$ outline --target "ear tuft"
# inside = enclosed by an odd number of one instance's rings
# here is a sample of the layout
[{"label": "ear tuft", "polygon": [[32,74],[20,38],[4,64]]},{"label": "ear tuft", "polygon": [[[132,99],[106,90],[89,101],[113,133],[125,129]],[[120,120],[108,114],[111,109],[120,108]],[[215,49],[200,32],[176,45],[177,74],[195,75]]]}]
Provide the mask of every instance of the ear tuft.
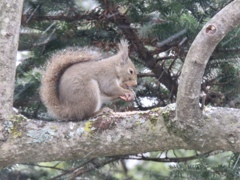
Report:
[{"label": "ear tuft", "polygon": [[123,61],[120,63],[125,64],[128,60],[128,41],[123,39],[121,39],[119,45],[118,43],[119,52],[117,52],[121,54],[121,59],[122,57],[121,61]]}]

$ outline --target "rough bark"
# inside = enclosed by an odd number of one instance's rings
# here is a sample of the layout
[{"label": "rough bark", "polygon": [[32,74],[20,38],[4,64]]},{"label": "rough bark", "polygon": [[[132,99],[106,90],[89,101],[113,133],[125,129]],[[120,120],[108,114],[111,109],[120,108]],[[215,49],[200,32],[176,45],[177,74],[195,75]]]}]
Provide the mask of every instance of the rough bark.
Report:
[{"label": "rough bark", "polygon": [[194,149],[205,152],[215,150],[240,151],[240,113],[237,109],[213,108],[207,108],[206,112],[201,121],[203,122],[207,121],[209,123],[203,123],[201,127],[201,132],[204,136],[196,133],[190,138],[195,140],[200,145],[196,148],[193,143],[186,143],[179,136],[178,132],[172,132],[168,130],[172,128],[170,121],[174,118],[176,105],[172,104],[164,108],[159,108],[143,112],[139,111],[135,112],[116,113],[109,115],[99,116],[98,118],[83,122],[52,122],[29,120],[17,115],[14,120],[4,122],[4,128],[8,134],[8,139],[1,143],[0,166],[5,166],[16,163],[24,163],[44,161],[65,160],[106,156],[132,154],[142,153],[146,152],[173,149]]},{"label": "rough bark", "polygon": [[6,139],[7,139],[7,135],[3,124],[5,119],[9,119],[12,114],[13,100],[14,82],[15,74],[16,61],[18,42],[20,26],[20,16],[22,9],[23,4],[23,0],[3,0],[0,4],[0,62],[0,143]]},{"label": "rough bark", "polygon": [[[235,0],[224,8],[218,13],[204,26],[195,39],[190,48],[186,58],[184,64],[180,78],[177,97],[177,102],[176,117],[174,123],[175,128],[184,132],[184,137],[190,137],[196,133],[200,135],[199,138],[201,138],[204,136],[208,136],[201,129],[202,124],[208,124],[208,121],[202,121],[202,112],[199,106],[200,88],[202,81],[202,79],[206,65],[210,57],[218,43],[220,42],[227,33],[235,27],[240,24],[240,0]],[[233,131],[229,132],[233,138],[237,137],[237,131]],[[219,122],[215,121],[213,128],[219,127]],[[219,131],[224,131],[224,129],[219,128]],[[190,140],[194,143],[194,138]],[[198,144],[198,140],[196,140],[196,145]]]},{"label": "rough bark", "polygon": [[[14,84],[16,60],[18,43],[20,24],[21,13],[23,4],[23,0],[2,0],[0,4],[0,61],[0,83],[1,81],[0,88],[0,121],[4,119],[9,117],[12,113],[13,97]],[[0,125],[0,140],[1,138],[1,123]]]}]

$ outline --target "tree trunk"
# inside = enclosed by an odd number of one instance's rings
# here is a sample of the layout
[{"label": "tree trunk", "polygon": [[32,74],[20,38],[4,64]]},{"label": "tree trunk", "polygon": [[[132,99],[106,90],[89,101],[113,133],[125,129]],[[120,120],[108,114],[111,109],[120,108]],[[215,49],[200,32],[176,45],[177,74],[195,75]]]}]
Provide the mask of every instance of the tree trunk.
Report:
[{"label": "tree trunk", "polygon": [[[15,72],[17,52],[19,35],[20,27],[20,21],[22,10],[23,0],[1,0],[0,7],[0,12],[1,16],[0,21],[0,80],[1,84],[0,85],[0,121],[8,118],[12,114],[13,104],[13,96],[14,86]],[[0,141],[1,139],[1,123],[0,125]]]},{"label": "tree trunk", "polygon": [[[209,124],[208,120],[203,122],[201,118],[203,115],[199,105],[200,89],[205,68],[208,61],[210,57],[218,43],[222,40],[227,33],[235,27],[240,24],[240,0],[235,0],[224,8],[218,13],[204,26],[195,39],[189,50],[183,66],[180,78],[177,97],[177,102],[176,117],[173,126],[177,129],[183,133],[186,140],[194,134],[200,134],[199,138],[203,137],[208,135],[203,133],[201,128],[203,124]],[[229,136],[236,138],[238,136],[235,131],[231,131],[233,132],[229,132]],[[213,119],[215,123],[214,127],[219,125],[219,119]],[[224,120],[229,122],[229,119]],[[223,131],[223,128],[218,130]],[[198,142],[196,139],[196,146]]]}]

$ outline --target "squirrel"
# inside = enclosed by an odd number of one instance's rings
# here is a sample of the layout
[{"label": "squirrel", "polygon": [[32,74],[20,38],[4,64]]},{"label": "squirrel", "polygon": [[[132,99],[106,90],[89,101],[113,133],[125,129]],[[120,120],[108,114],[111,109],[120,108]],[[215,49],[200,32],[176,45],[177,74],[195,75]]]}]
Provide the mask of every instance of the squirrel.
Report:
[{"label": "squirrel", "polygon": [[43,75],[41,82],[40,93],[43,104],[46,106],[49,114],[57,119],[69,121],[73,120],[76,121],[80,121],[91,117],[99,113],[102,105],[102,104],[113,101],[117,99],[122,99],[125,101],[131,101],[135,99],[135,93],[131,88],[137,85],[137,73],[134,65],[128,56],[128,42],[125,40],[120,40],[118,47],[118,52],[114,55],[106,57],[103,53],[98,50],[89,48],[68,48],[53,54],[47,64],[45,73]]}]

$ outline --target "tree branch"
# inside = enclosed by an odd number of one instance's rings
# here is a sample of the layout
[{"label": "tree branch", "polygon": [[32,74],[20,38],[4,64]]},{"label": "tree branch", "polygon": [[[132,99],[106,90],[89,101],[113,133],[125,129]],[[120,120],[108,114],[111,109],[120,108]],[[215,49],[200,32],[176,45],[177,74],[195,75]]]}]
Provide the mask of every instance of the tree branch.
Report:
[{"label": "tree branch", "polygon": [[216,150],[227,150],[240,151],[240,120],[240,113],[237,109],[223,108],[207,108],[203,118],[198,120],[203,122],[208,121],[208,123],[201,125],[201,134],[198,132],[190,137],[200,145],[196,147],[190,140],[186,143],[183,139],[179,137],[179,131],[172,131],[172,126],[171,122],[175,117],[174,103],[164,108],[159,108],[147,111],[116,113],[109,115],[104,115],[88,121],[80,122],[49,122],[37,120],[27,120],[21,116],[17,116],[11,120],[5,121],[4,126],[5,133],[8,133],[8,139],[1,142],[0,165],[2,167],[17,163],[31,163],[45,161],[65,160],[85,158],[91,158],[103,156],[108,156],[134,154],[142,153],[146,152],[173,149],[194,149],[205,152]]},{"label": "tree branch", "polygon": [[187,30],[185,29],[182,30],[174,34],[168,38],[162,41],[157,43],[157,47],[162,47],[174,41],[183,35],[186,34]]},{"label": "tree branch", "polygon": [[157,158],[152,157],[138,156],[140,155],[134,156],[126,156],[122,157],[122,159],[129,160],[140,160],[144,161],[161,162],[186,162],[191,160],[200,159],[198,158],[209,156],[209,154],[212,152],[205,152],[207,153],[192,155],[194,156],[182,157],[163,157],[165,158],[155,157]]},{"label": "tree branch", "polygon": [[56,20],[70,22],[78,21],[83,20],[97,20],[99,17],[99,12],[94,10],[87,13],[80,14],[75,12],[74,15],[63,15],[61,14],[53,16],[35,15],[27,15],[23,14],[22,17],[22,25],[24,25],[30,22],[43,21],[52,21]]},{"label": "tree branch", "polygon": [[178,122],[195,126],[197,130],[200,123],[199,119],[201,119],[202,114],[199,107],[200,86],[201,86],[203,74],[207,63],[210,57],[216,46],[223,38],[229,31],[239,24],[240,20],[240,10],[239,12],[240,4],[240,0],[235,0],[224,8],[211,19],[202,29],[197,36],[188,52],[182,71],[180,79],[177,97],[177,105],[176,118]]}]

